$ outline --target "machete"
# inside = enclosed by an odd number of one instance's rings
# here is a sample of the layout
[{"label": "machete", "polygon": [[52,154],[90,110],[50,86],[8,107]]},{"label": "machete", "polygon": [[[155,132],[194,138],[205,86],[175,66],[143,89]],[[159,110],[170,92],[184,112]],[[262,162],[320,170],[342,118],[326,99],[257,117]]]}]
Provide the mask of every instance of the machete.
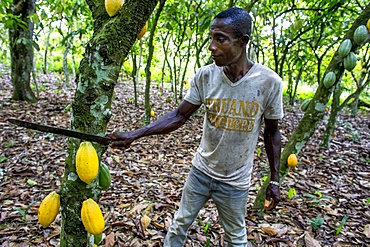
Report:
[{"label": "machete", "polygon": [[13,118],[7,120],[9,121],[9,122],[16,125],[30,129],[37,130],[43,132],[52,133],[66,136],[80,139],[82,140],[96,142],[103,145],[109,145],[112,140],[111,138],[105,137],[89,134],[71,130],[60,128],[44,125],[28,122],[23,120],[15,119],[11,119]]}]

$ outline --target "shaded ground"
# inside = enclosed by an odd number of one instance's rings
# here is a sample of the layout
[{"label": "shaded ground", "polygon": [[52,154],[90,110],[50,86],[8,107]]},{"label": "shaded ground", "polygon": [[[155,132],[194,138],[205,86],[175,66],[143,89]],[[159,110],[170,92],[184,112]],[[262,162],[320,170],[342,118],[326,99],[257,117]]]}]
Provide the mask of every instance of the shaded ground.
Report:
[{"label": "shaded ground", "polygon": [[[323,149],[319,145],[325,125],[320,126],[313,137],[299,155],[299,163],[295,170],[291,171],[281,187],[281,191],[283,199],[276,211],[263,213],[252,209],[253,202],[263,178],[269,172],[262,138],[258,143],[255,159],[256,163],[246,218],[250,242],[255,246],[370,246],[370,213],[369,209],[370,187],[370,155],[369,112],[359,112],[356,118],[352,118],[345,114],[340,115],[335,137],[329,149]],[[58,75],[44,76],[39,84],[40,90],[40,100],[35,105],[11,100],[11,84],[8,76],[4,71],[0,80],[0,209],[0,243],[4,246],[59,246],[60,216],[45,230],[37,222],[37,211],[41,200],[51,191],[59,189],[66,155],[66,137],[42,133],[17,127],[7,122],[8,118],[12,117],[55,126],[68,128],[70,113],[65,111],[73,96],[74,89],[62,86]],[[202,115],[195,116],[182,128],[168,135],[144,138],[134,143],[130,149],[125,151],[108,149],[102,160],[111,168],[113,183],[108,190],[104,191],[99,203],[105,216],[106,226],[101,246],[162,246],[163,238],[179,203],[183,183],[189,170],[192,156],[201,138]],[[135,129],[142,125],[143,113],[143,97],[139,95],[139,107],[134,107],[131,83],[122,83],[117,86],[113,110],[114,114],[109,125],[109,131]],[[209,202],[199,215],[198,219],[191,228],[186,246],[204,246],[207,238],[210,238],[210,246],[223,246],[223,232],[213,203]],[[281,125],[284,146],[302,116],[302,112],[296,107],[286,107],[284,120]],[[170,92],[166,92],[161,96],[158,89],[152,88],[152,104],[156,117],[173,108],[174,103]],[[140,223],[141,217],[146,214],[152,219],[150,224],[145,230]],[[210,231],[205,236],[202,225],[210,221]],[[348,217],[340,232],[338,229],[344,217]],[[316,224],[311,224],[312,219],[316,219]]]}]

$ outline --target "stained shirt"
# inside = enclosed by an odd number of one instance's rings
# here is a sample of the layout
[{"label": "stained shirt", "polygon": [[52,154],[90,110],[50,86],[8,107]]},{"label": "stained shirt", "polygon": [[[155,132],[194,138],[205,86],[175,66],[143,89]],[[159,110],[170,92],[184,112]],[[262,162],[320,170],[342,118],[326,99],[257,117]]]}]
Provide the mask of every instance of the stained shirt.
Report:
[{"label": "stained shirt", "polygon": [[263,117],[270,119],[282,119],[283,115],[282,90],[282,80],[275,72],[256,62],[243,78],[234,83],[230,81],[224,73],[222,68],[214,64],[208,65],[199,69],[191,82],[190,88],[184,99],[195,105],[204,105],[206,111],[203,126],[203,133],[201,141],[192,162],[193,166],[218,181],[226,183],[240,190],[249,189],[254,157],[254,153],[260,130]]}]

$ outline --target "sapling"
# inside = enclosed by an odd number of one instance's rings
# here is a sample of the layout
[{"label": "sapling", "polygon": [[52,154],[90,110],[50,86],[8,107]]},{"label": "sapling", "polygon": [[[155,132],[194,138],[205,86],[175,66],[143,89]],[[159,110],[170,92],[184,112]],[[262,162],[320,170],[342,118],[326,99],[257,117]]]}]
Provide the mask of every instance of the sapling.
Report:
[{"label": "sapling", "polygon": [[[203,230],[205,235],[206,235],[209,229],[211,223],[209,222],[207,222],[204,226]],[[207,238],[205,247],[209,247],[210,245],[210,239],[208,236]]]},{"label": "sapling", "polygon": [[27,206],[25,210],[22,210],[22,209],[18,207],[14,207],[14,209],[20,213],[23,217],[23,220],[26,221],[27,221],[26,216],[28,212],[31,207],[35,202],[34,200],[33,202],[32,202]]},{"label": "sapling", "polygon": [[316,230],[320,228],[323,224],[324,223],[324,219],[321,217],[317,216],[317,217],[310,219],[310,223],[313,229]]},{"label": "sapling", "polygon": [[341,231],[345,223],[348,218],[348,216],[346,215],[342,218],[340,226],[337,228],[336,229],[336,235],[338,235]]}]

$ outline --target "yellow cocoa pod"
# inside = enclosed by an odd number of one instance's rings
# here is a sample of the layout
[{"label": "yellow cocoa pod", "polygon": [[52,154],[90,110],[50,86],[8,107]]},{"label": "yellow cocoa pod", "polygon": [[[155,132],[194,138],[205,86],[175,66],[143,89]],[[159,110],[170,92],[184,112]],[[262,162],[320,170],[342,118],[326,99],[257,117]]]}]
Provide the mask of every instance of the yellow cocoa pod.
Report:
[{"label": "yellow cocoa pod", "polygon": [[290,154],[287,161],[289,167],[293,168],[297,165],[298,161],[298,160],[295,154]]},{"label": "yellow cocoa pod", "polygon": [[99,167],[99,159],[96,151],[91,142],[81,142],[81,143],[78,150],[76,154],[76,170],[79,177],[79,178],[87,184],[89,184],[94,180],[98,173]]},{"label": "yellow cocoa pod", "polygon": [[103,231],[105,226],[104,219],[102,212],[99,206],[93,199],[89,198],[83,202],[81,210],[81,216],[82,222],[87,232],[94,235],[98,235],[102,234]]},{"label": "yellow cocoa pod", "polygon": [[60,196],[54,191],[53,191],[45,197],[41,203],[39,208],[38,211],[38,220],[41,225],[45,228],[51,224],[55,219],[58,213],[59,213],[60,203]]},{"label": "yellow cocoa pod", "polygon": [[124,0],[105,0],[105,8],[109,16],[111,17],[117,14],[121,8],[123,4]]},{"label": "yellow cocoa pod", "polygon": [[143,37],[147,30],[148,26],[148,22],[146,22],[146,23],[139,34],[138,33],[137,40],[139,40]]},{"label": "yellow cocoa pod", "polygon": [[366,24],[366,26],[369,32],[370,32],[370,20],[369,18]]}]

